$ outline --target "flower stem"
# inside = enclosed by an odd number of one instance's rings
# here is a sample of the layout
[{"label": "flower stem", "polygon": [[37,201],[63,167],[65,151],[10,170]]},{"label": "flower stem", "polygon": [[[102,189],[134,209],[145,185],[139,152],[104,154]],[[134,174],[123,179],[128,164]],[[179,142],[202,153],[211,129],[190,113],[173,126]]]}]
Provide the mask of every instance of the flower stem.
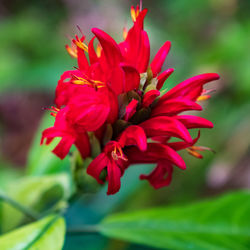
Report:
[{"label": "flower stem", "polygon": [[0,193],[0,200],[2,200],[4,201],[16,209],[21,212],[33,221],[38,220],[39,218],[38,214],[26,207],[22,205],[16,201],[7,196],[3,193]]}]

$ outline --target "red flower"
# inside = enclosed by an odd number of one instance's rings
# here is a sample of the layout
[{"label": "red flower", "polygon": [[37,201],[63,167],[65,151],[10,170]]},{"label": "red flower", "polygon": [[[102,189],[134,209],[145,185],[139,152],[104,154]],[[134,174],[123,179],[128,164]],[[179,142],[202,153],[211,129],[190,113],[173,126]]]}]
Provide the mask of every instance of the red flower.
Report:
[{"label": "red flower", "polygon": [[43,131],[42,136],[41,143],[43,143],[46,139],[46,144],[50,144],[55,137],[61,137],[62,139],[53,151],[59,158],[63,159],[68,153],[73,143],[74,144],[75,144],[81,154],[82,157],[84,158],[88,156],[90,152],[90,146],[88,137],[86,132],[82,131],[81,133],[77,133],[72,124],[67,121],[66,116],[68,111],[68,107],[64,107],[59,111],[56,109],[53,110],[57,113],[53,113],[56,117],[54,126],[46,129]]},{"label": "red flower", "polygon": [[[212,128],[214,124],[203,118],[179,113],[192,110],[201,111],[202,107],[196,102],[210,98],[209,92],[203,89],[203,85],[220,77],[216,74],[212,73],[195,76],[180,83],[164,94],[161,90],[164,83],[174,70],[170,68],[161,73],[164,62],[169,52],[171,44],[169,41],[165,42],[149,65],[150,51],[150,45],[148,36],[143,25],[147,10],[139,10],[139,6],[130,8],[133,22],[133,26],[128,32],[124,29],[124,41],[118,44],[105,32],[96,28],[92,29],[94,36],[87,46],[84,36],[72,38],[72,47],[65,46],[71,56],[77,58],[78,68],[74,70],[66,71],[58,82],[56,90],[55,104],[57,108],[53,108],[56,119],[54,126],[45,130],[42,135],[42,143],[46,140],[47,145],[56,137],[62,138],[53,152],[62,159],[67,155],[72,144],[76,145],[83,158],[92,156],[93,160],[87,169],[87,173],[92,176],[100,183],[108,182],[108,194],[115,194],[120,188],[120,180],[124,172],[131,164],[142,163],[157,163],[155,169],[148,175],[141,175],[141,179],[147,179],[153,187],[158,188],[169,185],[171,181],[174,165],[183,170],[187,167],[177,151],[185,149],[194,157],[203,158],[199,152],[209,148],[194,146],[200,136],[200,132],[194,140],[190,135],[188,129],[203,128]],[[95,145],[90,138],[94,135],[102,152],[96,156],[96,151],[91,151]],[[174,143],[171,138],[177,138]],[[96,47],[95,40],[99,40]]]},{"label": "red flower", "polygon": [[118,141],[111,141],[106,144],[102,153],[93,160],[87,169],[87,173],[96,178],[99,183],[104,183],[100,178],[100,174],[104,168],[107,168],[107,181],[109,182],[108,189],[108,194],[113,194],[120,190],[120,179],[126,167],[128,159],[126,155],[123,151],[123,147],[124,148],[128,146],[133,146],[138,147],[140,151],[145,151],[147,147],[147,139],[143,129],[137,126],[132,125],[123,131]]}]

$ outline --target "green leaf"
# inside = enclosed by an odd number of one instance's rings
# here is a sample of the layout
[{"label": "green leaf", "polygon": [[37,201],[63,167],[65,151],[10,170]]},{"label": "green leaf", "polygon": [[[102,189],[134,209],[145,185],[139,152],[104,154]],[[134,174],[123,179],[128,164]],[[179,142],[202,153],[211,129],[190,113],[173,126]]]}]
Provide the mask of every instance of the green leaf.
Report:
[{"label": "green leaf", "polygon": [[20,228],[4,235],[0,237],[0,249],[5,250],[21,250],[25,249],[34,250],[44,250],[42,249],[51,250],[58,250],[62,249],[64,241],[65,231],[65,223],[63,218],[55,215],[56,216],[49,216],[39,221]]},{"label": "green leaf", "polygon": [[[54,208],[58,208],[61,206],[65,207],[65,201],[70,195],[72,191],[71,190],[69,178],[66,174],[58,174],[60,175],[55,175],[39,177],[26,177],[19,180],[14,183],[11,183],[5,193],[14,200],[25,206],[38,212]],[[2,201],[2,218],[1,222],[2,230],[5,232],[12,229],[21,223],[25,219],[25,215],[8,204]]]},{"label": "green leaf", "polygon": [[147,245],[154,247],[173,249],[211,249],[215,250],[224,249],[238,249],[236,250],[250,249],[250,191],[242,191],[223,196],[218,198],[196,203],[195,204],[176,207],[159,208],[131,213],[126,213],[110,216],[103,220],[99,228],[101,233],[107,236]]}]

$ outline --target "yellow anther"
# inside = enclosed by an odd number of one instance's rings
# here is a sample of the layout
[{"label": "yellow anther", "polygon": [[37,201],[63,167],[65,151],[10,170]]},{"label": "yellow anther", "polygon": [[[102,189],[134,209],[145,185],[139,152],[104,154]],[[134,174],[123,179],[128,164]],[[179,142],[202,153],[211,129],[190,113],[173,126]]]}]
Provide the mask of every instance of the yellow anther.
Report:
[{"label": "yellow anther", "polygon": [[72,82],[73,84],[82,85],[88,85],[96,88],[100,88],[105,87],[105,83],[97,80],[89,80],[81,77],[75,76],[77,75],[72,75]]},{"label": "yellow anther", "polygon": [[131,16],[133,21],[135,22],[136,20],[136,15],[134,7],[132,5],[131,10]]},{"label": "yellow anther", "polygon": [[[114,160],[118,160],[121,159],[125,161],[128,161],[127,157],[125,156],[120,146],[114,146],[114,149],[111,153],[111,155]],[[118,153],[117,151],[118,148]]]},{"label": "yellow anther", "polygon": [[97,57],[100,58],[102,49],[101,45],[98,43],[96,50]]},{"label": "yellow anther", "polygon": [[132,6],[131,9],[131,15],[133,22],[135,22],[137,18],[138,17],[140,12],[139,7],[138,5],[135,10],[134,6]]},{"label": "yellow anther", "polygon": [[212,96],[208,95],[202,95],[198,97],[196,101],[203,101],[207,100]]},{"label": "yellow anther", "polygon": [[124,40],[126,40],[128,33],[128,31],[126,27],[124,27],[123,30],[123,36]]},{"label": "yellow anther", "polygon": [[72,48],[68,45],[64,46],[66,47],[66,49],[70,56],[75,57],[73,58],[77,58],[77,50],[74,48]]},{"label": "yellow anther", "polygon": [[189,148],[185,149],[187,150],[189,154],[197,158],[203,158],[203,156],[199,153],[198,152],[193,150]]}]

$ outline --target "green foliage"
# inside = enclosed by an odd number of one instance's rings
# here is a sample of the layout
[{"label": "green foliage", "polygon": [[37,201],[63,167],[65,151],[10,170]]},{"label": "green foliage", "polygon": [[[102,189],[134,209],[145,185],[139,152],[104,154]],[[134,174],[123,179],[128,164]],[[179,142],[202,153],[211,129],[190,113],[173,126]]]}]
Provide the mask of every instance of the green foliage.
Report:
[{"label": "green foliage", "polygon": [[107,217],[100,225],[100,229],[101,233],[107,236],[148,245],[154,247],[174,249],[195,249],[199,250],[206,249],[249,249],[250,245],[250,217],[249,213],[250,209],[250,191],[242,191],[235,193],[226,195],[222,197],[213,200],[209,200],[190,205],[176,207],[162,208],[158,208],[130,213],[125,213]]},{"label": "green foliage", "polygon": [[64,242],[65,228],[65,223],[63,218],[58,216],[51,215],[37,222],[30,224],[19,229],[13,231],[0,237],[0,250],[21,250],[25,249],[36,250],[44,250],[42,249],[51,250],[61,250]]},{"label": "green foliage", "polygon": [[[58,209],[65,206],[65,200],[70,196],[71,192],[69,179],[66,174],[60,174],[56,175],[47,176],[39,177],[25,177],[14,183],[10,183],[10,184],[5,193],[14,200],[23,204],[27,207],[34,209],[37,212],[54,209]],[[0,224],[3,232],[9,231],[14,228],[27,219],[24,214],[19,211],[2,200],[1,202],[2,204],[2,219]]]}]

